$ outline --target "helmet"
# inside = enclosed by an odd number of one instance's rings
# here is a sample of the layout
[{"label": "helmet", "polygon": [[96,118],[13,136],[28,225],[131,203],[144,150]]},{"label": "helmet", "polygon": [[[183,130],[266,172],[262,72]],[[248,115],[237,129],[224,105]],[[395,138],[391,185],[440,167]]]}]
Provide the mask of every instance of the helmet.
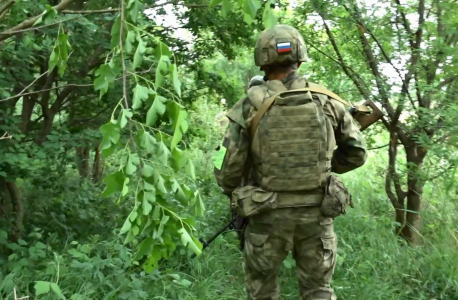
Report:
[{"label": "helmet", "polygon": [[260,85],[264,83],[264,77],[259,75],[258,75],[256,76],[255,76],[251,79],[249,83],[249,87]]},{"label": "helmet", "polygon": [[254,55],[256,66],[276,65],[279,64],[283,65],[306,61],[307,57],[307,51],[303,37],[298,30],[288,25],[277,25],[273,28],[265,29],[260,35],[256,43]]}]

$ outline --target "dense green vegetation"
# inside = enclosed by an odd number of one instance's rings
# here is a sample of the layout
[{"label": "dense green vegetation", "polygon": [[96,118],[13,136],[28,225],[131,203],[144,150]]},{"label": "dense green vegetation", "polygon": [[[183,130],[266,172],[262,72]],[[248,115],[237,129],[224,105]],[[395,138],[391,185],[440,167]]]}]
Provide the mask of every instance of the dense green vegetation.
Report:
[{"label": "dense green vegetation", "polygon": [[[353,193],[355,208],[335,220],[339,246],[338,263],[333,284],[339,299],[458,299],[458,231],[456,173],[458,61],[458,2],[450,0],[374,1],[299,1],[292,7],[288,1],[226,0],[175,2],[128,0],[15,0],[0,0],[0,299],[140,299],[245,299],[242,255],[235,232],[224,233],[202,252],[199,236],[209,237],[230,219],[228,199],[221,195],[213,177],[212,152],[220,141],[224,129],[219,124],[221,114],[244,96],[249,79],[260,72],[254,65],[252,51],[258,32],[278,22],[294,25],[304,34],[311,60],[301,66],[300,73],[358,104],[369,99],[379,104],[386,117],[365,132],[371,153],[367,165],[342,177]],[[281,272],[282,299],[298,298],[294,262],[289,256]]]}]

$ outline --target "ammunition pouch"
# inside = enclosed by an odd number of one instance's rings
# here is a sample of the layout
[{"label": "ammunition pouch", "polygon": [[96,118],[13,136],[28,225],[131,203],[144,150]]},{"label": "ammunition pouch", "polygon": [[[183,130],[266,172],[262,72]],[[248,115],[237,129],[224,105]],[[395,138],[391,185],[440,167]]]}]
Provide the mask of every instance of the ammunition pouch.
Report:
[{"label": "ammunition pouch", "polygon": [[236,212],[238,216],[244,218],[251,217],[260,213],[272,210],[279,208],[315,206],[321,206],[324,197],[324,193],[314,194],[308,194],[300,193],[302,194],[279,193],[265,190],[259,187],[249,185],[238,188],[233,191],[231,199],[231,209]]},{"label": "ammunition pouch", "polygon": [[354,206],[351,195],[340,178],[338,176],[331,174],[328,178],[325,196],[320,208],[321,211],[324,216],[334,218],[342,214],[345,214],[346,212],[347,205],[349,205],[353,208]]}]

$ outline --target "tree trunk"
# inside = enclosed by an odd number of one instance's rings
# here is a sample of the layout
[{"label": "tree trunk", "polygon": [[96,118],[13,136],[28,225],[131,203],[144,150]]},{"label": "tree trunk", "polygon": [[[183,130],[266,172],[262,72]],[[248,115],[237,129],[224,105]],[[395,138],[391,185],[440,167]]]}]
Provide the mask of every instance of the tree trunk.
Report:
[{"label": "tree trunk", "polygon": [[6,182],[6,186],[8,191],[11,198],[12,203],[14,211],[13,231],[10,239],[14,242],[16,242],[21,238],[23,230],[23,225],[24,209],[21,197],[18,189],[15,182]]},{"label": "tree trunk", "polygon": [[408,190],[407,193],[407,204],[406,208],[403,200],[402,207],[403,209],[396,209],[396,221],[401,224],[401,228],[398,228],[397,233],[408,242],[413,245],[418,245],[420,242],[421,216],[421,206],[423,190],[425,182],[418,176],[421,169],[424,158],[426,155],[426,151],[421,148],[415,144],[409,147],[406,147],[406,153],[407,163],[409,167],[407,183]]},{"label": "tree trunk", "polygon": [[407,199],[407,209],[405,213],[406,217],[405,219],[406,221],[401,233],[401,236],[405,239],[410,243],[414,245],[418,245],[420,241],[421,215],[421,205],[423,189],[423,185],[418,183],[416,179],[412,180],[408,180],[408,187],[409,189]]},{"label": "tree trunk", "polygon": [[89,162],[89,158],[90,154],[89,147],[85,146],[81,146],[76,149],[77,164],[80,176],[83,178],[87,178],[89,175],[90,169]]},{"label": "tree trunk", "polygon": [[0,215],[3,220],[7,221],[8,225],[8,236],[11,241],[16,242],[21,238],[23,230],[23,224],[24,210],[22,200],[18,189],[15,182],[10,182],[6,181],[4,177],[0,177]]},{"label": "tree trunk", "polygon": [[92,181],[95,183],[101,182],[100,181],[102,177],[102,161],[99,148],[98,146],[94,148],[95,152],[95,155],[93,164],[92,169]]}]

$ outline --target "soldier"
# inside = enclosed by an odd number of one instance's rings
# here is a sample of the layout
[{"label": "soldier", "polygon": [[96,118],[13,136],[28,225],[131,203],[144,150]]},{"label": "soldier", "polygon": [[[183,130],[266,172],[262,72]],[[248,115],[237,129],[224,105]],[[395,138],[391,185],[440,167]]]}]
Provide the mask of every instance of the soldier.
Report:
[{"label": "soldier", "polygon": [[[330,285],[336,264],[337,239],[333,226],[334,217],[344,213],[347,204],[352,205],[350,196],[343,184],[332,172],[340,174],[356,169],[365,163],[367,156],[363,137],[340,98],[320,85],[314,84],[298,76],[297,69],[307,56],[305,43],[300,33],[294,28],[284,25],[278,25],[262,32],[255,46],[255,62],[265,74],[265,82],[251,87],[246,98],[238,101],[228,113],[229,123],[215,162],[215,176],[224,193],[231,198],[231,206],[240,215],[249,219],[244,238],[245,244],[244,257],[248,300],[280,300],[277,278],[282,262],[291,250],[298,269],[300,299],[314,300],[337,299]],[[243,173],[248,167],[250,171],[248,185],[241,185]]]}]

